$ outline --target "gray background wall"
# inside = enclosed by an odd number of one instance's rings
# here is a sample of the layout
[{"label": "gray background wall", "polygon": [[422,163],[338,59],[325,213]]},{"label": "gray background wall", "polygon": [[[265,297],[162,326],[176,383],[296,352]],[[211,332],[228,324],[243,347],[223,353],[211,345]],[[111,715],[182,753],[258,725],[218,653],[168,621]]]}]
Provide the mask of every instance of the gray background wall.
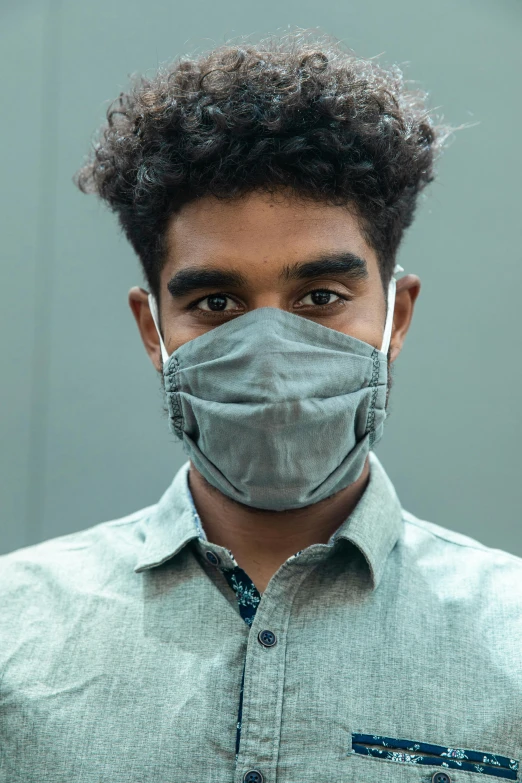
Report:
[{"label": "gray background wall", "polygon": [[110,101],[125,87],[129,73],[149,70],[183,52],[203,49],[245,32],[258,36],[292,26],[317,27],[342,39],[363,56],[381,55],[381,64],[400,63],[407,77],[430,91],[431,102],[451,125],[480,123],[458,133],[439,165],[439,178],[419,208],[417,219],[407,234],[399,259],[406,270],[418,273],[424,283],[412,329],[396,368],[391,417],[378,453],[397,488],[404,506],[419,516],[522,556],[520,456],[521,422],[520,303],[522,284],[520,209],[522,100],[520,95],[522,10],[519,0],[442,0],[435,4],[408,0],[326,0],[280,0],[177,3],[160,0],[91,0],[87,3],[53,0],[0,0],[0,154],[1,308],[0,553],[96,524],[156,502],[184,458],[163,417],[159,383],[141,344],[125,298],[130,285],[142,282],[137,262],[109,213],[94,198],[81,195],[70,182]]}]

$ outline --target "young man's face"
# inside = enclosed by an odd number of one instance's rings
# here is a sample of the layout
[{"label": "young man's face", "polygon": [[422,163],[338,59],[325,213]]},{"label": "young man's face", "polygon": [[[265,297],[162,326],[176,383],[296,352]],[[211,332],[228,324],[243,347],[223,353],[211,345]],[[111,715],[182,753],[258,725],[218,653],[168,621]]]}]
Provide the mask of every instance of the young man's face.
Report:
[{"label": "young man's face", "polygon": [[[168,355],[188,341],[253,309],[264,307],[280,308],[357,338],[380,349],[386,314],[386,303],[376,255],[364,239],[355,217],[345,208],[300,201],[282,190],[276,199],[262,193],[252,193],[239,199],[223,201],[213,197],[205,197],[186,205],[171,219],[167,231],[167,259],[160,278],[160,299],[161,325]],[[398,282],[390,361],[398,356],[410,322],[414,303],[420,287],[419,279],[411,274]],[[146,348],[156,368],[162,370],[158,337],[149,312],[146,293],[135,287],[129,297]]]}]

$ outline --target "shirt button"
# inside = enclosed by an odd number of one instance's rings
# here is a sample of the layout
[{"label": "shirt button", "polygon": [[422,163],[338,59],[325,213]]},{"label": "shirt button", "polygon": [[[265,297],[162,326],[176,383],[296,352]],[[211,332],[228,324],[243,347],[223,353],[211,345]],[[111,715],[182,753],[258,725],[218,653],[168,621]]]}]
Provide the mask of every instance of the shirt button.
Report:
[{"label": "shirt button", "polygon": [[275,634],[268,630],[264,630],[259,632],[258,639],[261,644],[266,647],[271,647],[275,645],[277,640]]},{"label": "shirt button", "polygon": [[451,783],[451,777],[447,774],[444,772],[438,772],[434,773],[431,779],[431,783]]},{"label": "shirt button", "polygon": [[206,558],[211,564],[215,566],[219,565],[220,561],[220,558],[213,552],[209,550],[205,553]]},{"label": "shirt button", "polygon": [[250,770],[244,775],[243,780],[244,783],[264,783],[264,777],[259,771],[255,770]]}]

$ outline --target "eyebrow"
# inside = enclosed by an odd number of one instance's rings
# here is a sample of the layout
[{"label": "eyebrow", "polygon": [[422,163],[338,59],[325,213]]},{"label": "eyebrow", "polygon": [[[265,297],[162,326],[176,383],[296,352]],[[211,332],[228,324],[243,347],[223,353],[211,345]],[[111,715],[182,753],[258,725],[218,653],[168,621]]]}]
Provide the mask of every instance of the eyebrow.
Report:
[{"label": "eyebrow", "polygon": [[246,282],[244,277],[238,272],[214,269],[194,268],[189,267],[181,270],[174,275],[167,285],[170,294],[175,298],[180,298],[199,290],[207,288],[219,288],[238,287]]},{"label": "eyebrow", "polygon": [[322,276],[326,274],[341,274],[346,275],[354,279],[364,279],[368,278],[368,268],[365,260],[353,253],[344,251],[340,252],[326,253],[306,262],[298,262],[292,265],[288,265],[284,267],[281,274],[284,280],[297,279],[307,279]]},{"label": "eyebrow", "polygon": [[[282,280],[292,280],[309,279],[329,274],[340,274],[359,280],[368,278],[368,271],[366,261],[362,258],[350,252],[328,252],[315,257],[307,261],[284,266],[280,274]],[[178,299],[203,289],[212,288],[238,288],[247,283],[241,272],[197,267],[188,267],[177,272],[168,282],[167,287],[173,298]]]}]

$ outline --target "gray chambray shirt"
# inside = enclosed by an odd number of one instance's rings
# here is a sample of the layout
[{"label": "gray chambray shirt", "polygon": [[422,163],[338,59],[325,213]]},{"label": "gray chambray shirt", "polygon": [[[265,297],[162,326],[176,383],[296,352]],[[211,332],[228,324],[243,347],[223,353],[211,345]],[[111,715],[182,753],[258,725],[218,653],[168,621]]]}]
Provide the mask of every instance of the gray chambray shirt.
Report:
[{"label": "gray chambray shirt", "polygon": [[[236,565],[231,552],[206,540],[192,512],[185,464],[158,504],[131,515],[0,556],[0,783],[400,783],[493,783],[498,779],[518,780],[522,744],[522,559],[403,512],[393,487],[377,457],[372,452],[370,483],[355,509],[327,543],[313,545],[287,560],[271,579],[261,599],[250,630],[240,616],[237,601],[221,569]],[[241,743],[236,765],[235,748],[239,693],[244,663],[245,675]]]}]

